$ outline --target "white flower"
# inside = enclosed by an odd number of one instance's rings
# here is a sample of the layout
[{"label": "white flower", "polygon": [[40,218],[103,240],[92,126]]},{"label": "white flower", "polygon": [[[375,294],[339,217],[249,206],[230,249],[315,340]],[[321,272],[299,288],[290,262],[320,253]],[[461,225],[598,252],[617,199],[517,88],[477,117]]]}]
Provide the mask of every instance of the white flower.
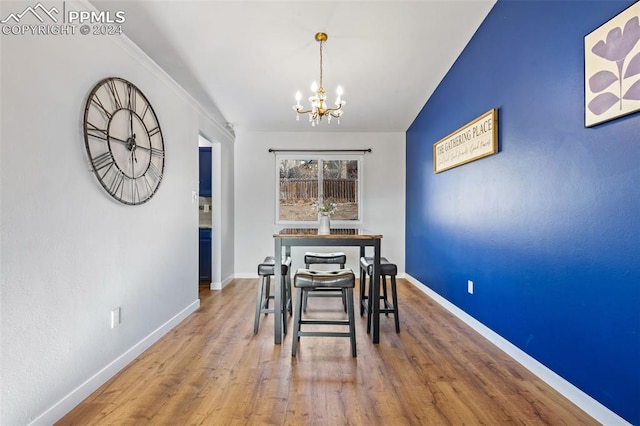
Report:
[{"label": "white flower", "polygon": [[323,215],[330,216],[337,211],[337,204],[333,202],[331,198],[326,198],[321,202],[320,200],[316,201],[313,205],[314,210]]}]

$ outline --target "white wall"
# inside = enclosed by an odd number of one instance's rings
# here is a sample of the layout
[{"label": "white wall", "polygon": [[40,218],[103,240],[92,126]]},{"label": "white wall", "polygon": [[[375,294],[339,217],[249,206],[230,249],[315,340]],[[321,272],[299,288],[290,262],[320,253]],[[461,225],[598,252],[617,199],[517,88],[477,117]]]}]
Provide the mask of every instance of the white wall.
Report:
[{"label": "white wall", "polygon": [[[405,133],[342,133],[336,132],[324,133],[311,131],[302,133],[277,133],[251,132],[236,128],[235,159],[235,211],[236,215],[235,256],[236,277],[257,277],[257,264],[274,251],[273,233],[282,226],[275,226],[275,155],[268,152],[268,148],[291,149],[361,149],[372,148],[372,152],[363,156],[363,192],[364,208],[363,227],[382,234],[382,254],[398,265],[399,273],[404,273],[405,176]],[[347,248],[348,266],[358,272],[358,248]],[[306,248],[292,248],[293,269],[303,266],[300,255]]]},{"label": "white wall", "polygon": [[[223,277],[233,274],[233,138],[123,36],[84,36],[79,34],[67,36],[1,36],[0,275],[1,348],[0,377],[1,387],[0,424],[51,423],[198,306],[198,203],[192,201],[192,191],[198,191],[198,136],[200,132],[222,142],[223,170],[223,229],[223,246],[228,249],[223,258]],[[91,173],[84,145],[81,124],[85,101],[93,85],[106,76],[119,76],[134,82],[151,101],[162,127],[166,150],[165,175],[157,193],[148,203],[134,207],[122,205],[108,196]],[[3,2],[2,14],[22,11],[27,3]],[[110,329],[110,310],[121,306],[121,326]],[[83,4],[67,0],[67,7],[81,8]]]}]

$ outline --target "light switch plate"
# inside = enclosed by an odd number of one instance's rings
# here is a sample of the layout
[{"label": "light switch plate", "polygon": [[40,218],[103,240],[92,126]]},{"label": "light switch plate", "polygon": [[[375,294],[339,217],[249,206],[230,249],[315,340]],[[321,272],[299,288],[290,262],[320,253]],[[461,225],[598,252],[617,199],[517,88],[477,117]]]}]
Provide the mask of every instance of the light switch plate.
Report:
[{"label": "light switch plate", "polygon": [[120,307],[116,308],[111,311],[111,328],[114,328],[120,325],[120,319],[121,321],[120,314]]}]

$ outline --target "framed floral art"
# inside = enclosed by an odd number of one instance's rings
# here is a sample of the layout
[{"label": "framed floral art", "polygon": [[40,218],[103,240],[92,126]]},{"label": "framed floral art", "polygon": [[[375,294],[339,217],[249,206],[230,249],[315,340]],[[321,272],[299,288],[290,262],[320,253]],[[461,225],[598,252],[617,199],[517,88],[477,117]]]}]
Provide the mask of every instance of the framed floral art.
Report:
[{"label": "framed floral art", "polygon": [[638,1],[598,28],[584,37],[585,83],[585,126],[590,127],[640,110],[640,1]]}]

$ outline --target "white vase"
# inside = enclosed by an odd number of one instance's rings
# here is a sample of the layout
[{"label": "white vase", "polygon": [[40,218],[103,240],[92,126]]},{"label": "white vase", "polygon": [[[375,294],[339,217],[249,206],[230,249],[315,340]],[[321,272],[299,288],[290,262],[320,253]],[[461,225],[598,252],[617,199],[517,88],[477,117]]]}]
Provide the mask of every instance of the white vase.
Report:
[{"label": "white vase", "polygon": [[330,217],[331,216],[319,214],[318,234],[322,234],[325,235],[330,234]]}]

